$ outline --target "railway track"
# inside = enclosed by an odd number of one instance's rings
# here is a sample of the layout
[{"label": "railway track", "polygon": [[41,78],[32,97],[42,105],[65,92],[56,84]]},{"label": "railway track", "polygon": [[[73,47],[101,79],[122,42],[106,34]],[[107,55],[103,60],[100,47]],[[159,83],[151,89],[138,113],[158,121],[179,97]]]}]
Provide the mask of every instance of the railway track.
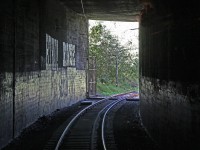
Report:
[{"label": "railway track", "polygon": [[71,118],[70,121],[66,121],[54,135],[50,141],[47,144],[44,149],[45,150],[51,150],[49,149],[56,150],[92,150],[105,149],[103,150],[117,149],[114,138],[112,121],[115,113],[126,101],[127,94],[123,94],[125,95],[116,95],[113,97],[97,101],[90,105],[86,107]]}]

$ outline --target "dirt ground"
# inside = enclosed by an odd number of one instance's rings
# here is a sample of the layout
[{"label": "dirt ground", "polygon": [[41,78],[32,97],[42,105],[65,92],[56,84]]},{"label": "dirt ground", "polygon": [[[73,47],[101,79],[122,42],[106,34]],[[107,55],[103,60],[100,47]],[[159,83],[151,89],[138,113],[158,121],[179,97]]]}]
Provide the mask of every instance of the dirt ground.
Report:
[{"label": "dirt ground", "polygon": [[157,150],[159,149],[155,143],[153,141],[148,135],[145,131],[145,128],[142,126],[141,121],[139,114],[139,101],[127,101],[127,103],[122,106],[116,113],[114,119],[114,132],[115,140],[117,144],[118,150]]}]

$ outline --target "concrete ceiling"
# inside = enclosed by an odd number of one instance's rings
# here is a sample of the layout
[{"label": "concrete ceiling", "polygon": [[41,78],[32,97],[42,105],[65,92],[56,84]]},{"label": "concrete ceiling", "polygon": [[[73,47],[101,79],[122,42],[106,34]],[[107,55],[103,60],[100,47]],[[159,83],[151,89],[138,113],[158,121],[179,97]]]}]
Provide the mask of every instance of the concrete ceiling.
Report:
[{"label": "concrete ceiling", "polygon": [[[83,4],[84,12],[88,19],[101,20],[120,21],[137,21],[136,18],[137,17],[142,6],[140,5],[139,4],[139,0],[82,0]],[[81,0],[59,0],[63,3],[68,7],[74,11],[78,13],[83,14],[82,3],[81,5]]]}]

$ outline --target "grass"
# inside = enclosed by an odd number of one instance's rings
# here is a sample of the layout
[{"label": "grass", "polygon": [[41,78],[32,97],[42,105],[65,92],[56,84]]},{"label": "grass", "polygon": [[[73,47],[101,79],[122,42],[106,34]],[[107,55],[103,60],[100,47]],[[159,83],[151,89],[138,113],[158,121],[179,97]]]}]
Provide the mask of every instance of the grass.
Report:
[{"label": "grass", "polygon": [[130,85],[126,84],[119,85],[117,88],[115,85],[111,84],[107,84],[97,83],[97,93],[98,93],[105,96],[109,96],[115,94],[124,93],[134,91],[139,91],[138,88],[139,87],[131,87]]}]

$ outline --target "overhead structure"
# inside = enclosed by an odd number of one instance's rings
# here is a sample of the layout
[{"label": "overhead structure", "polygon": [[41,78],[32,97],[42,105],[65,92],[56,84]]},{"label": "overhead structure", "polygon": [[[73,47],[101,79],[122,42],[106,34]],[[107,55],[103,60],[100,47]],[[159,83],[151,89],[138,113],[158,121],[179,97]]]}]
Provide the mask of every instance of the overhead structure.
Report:
[{"label": "overhead structure", "polygon": [[138,16],[142,6],[140,5],[139,4],[139,0],[72,0],[74,1],[68,0],[61,0],[65,5],[77,13],[85,15],[88,19],[102,20],[117,21],[137,21]]}]

